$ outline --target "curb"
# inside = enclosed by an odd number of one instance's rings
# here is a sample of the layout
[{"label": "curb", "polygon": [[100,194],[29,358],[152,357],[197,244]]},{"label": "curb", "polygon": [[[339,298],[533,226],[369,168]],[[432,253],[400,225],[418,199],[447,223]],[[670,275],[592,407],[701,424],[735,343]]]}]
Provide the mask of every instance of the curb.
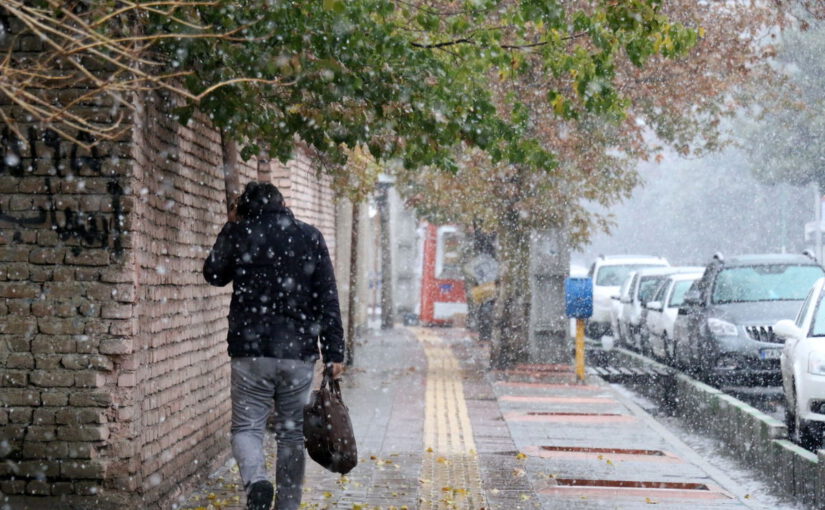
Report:
[{"label": "curb", "polygon": [[825,478],[825,449],[814,453],[797,445],[789,440],[787,428],[785,424],[734,397],[662,364],[621,348],[613,348],[608,354],[617,366],[666,369],[674,372],[673,377],[664,378],[651,376],[649,385],[638,385],[637,389],[683,420],[693,431],[716,438],[724,444],[726,452],[737,460],[755,468],[760,478],[780,493],[798,502],[818,508],[825,508],[825,484],[821,483]]}]

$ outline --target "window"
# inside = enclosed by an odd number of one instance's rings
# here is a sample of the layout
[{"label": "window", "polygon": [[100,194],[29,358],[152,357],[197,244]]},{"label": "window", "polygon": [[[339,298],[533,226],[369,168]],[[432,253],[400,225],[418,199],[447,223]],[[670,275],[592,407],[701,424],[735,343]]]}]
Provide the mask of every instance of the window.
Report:
[{"label": "window", "polygon": [[683,303],[685,294],[691,287],[694,282],[693,280],[682,280],[675,282],[673,290],[672,294],[671,292],[670,300],[667,306],[675,308],[680,307]]},{"label": "window", "polygon": [[628,277],[631,272],[646,268],[655,267],[664,267],[659,265],[637,264],[629,264],[625,265],[605,265],[600,267],[596,275],[595,284],[599,286],[620,286]]},{"label": "window", "polygon": [[662,276],[650,276],[646,277],[642,277],[639,282],[638,301],[643,304],[651,301],[653,296],[657,293],[665,278]]},{"label": "window", "polygon": [[724,269],[718,274],[712,293],[712,303],[719,304],[741,302],[803,300],[813,284],[817,279],[823,276],[823,270],[820,266],[807,265],[803,266],[782,264],[735,267]]},{"label": "window", "polygon": [[438,229],[436,256],[436,278],[441,279],[460,279],[462,276],[460,264],[461,258],[460,250],[462,237],[460,232],[455,227],[449,226],[443,226]]}]

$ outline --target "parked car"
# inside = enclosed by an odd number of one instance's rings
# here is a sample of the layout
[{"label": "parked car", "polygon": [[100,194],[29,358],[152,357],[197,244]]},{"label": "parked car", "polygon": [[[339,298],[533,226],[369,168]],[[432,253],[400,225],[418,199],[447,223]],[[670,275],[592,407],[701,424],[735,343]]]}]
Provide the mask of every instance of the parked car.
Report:
[{"label": "parked car", "polygon": [[686,272],[668,276],[651,301],[646,304],[647,315],[643,317],[642,332],[643,343],[649,345],[650,351],[653,356],[670,364],[674,358],[673,351],[674,346],[672,341],[674,324],[685,294],[696,280],[702,276],[702,272]]},{"label": "parked car", "polygon": [[611,320],[612,296],[617,295],[621,285],[632,271],[644,268],[669,266],[668,260],[660,257],[641,255],[622,255],[608,256],[600,255],[591,265],[588,275],[593,281],[593,315],[587,322],[587,334],[592,338],[597,339],[611,332]]},{"label": "parked car", "polygon": [[794,320],[785,319],[777,322],[773,327],[774,333],[785,341],[781,357],[781,369],[786,405],[785,418],[791,437],[795,436],[804,447],[817,450],[822,444],[823,431],[825,431],[825,307],[822,302],[825,277],[817,280]]},{"label": "parked car", "polygon": [[707,267],[701,278],[694,283],[685,295],[674,325],[674,350],[677,364],[695,373],[699,377],[716,385],[727,381],[769,384],[779,383],[780,375],[780,357],[783,340],[774,334],[772,325],[781,319],[794,319],[812,284],[825,274],[825,270],[812,258],[802,255],[780,254],[746,255],[726,259],[718,253]]},{"label": "parked car", "polygon": [[611,296],[612,302],[611,311],[610,330],[615,342],[623,345],[624,341],[619,326],[619,319],[622,310],[623,304],[622,300],[627,298],[630,289],[630,285],[633,280],[633,276],[635,275],[635,271],[632,271],[621,286],[618,295]]},{"label": "parked car", "polygon": [[648,347],[643,341],[641,335],[643,311],[646,303],[651,300],[669,275],[684,272],[695,272],[702,268],[680,267],[660,267],[641,269],[635,272],[631,278],[627,294],[620,299],[622,307],[618,320],[622,343],[643,353],[648,353]]}]

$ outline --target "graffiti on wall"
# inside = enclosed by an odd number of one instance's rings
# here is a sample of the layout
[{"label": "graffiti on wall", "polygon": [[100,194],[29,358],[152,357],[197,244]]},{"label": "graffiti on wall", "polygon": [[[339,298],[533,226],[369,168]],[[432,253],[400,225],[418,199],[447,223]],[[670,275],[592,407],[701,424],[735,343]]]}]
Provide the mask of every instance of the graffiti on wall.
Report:
[{"label": "graffiti on wall", "polygon": [[[79,246],[72,246],[73,252],[78,253],[83,247],[111,249],[118,256],[123,250],[122,242],[124,217],[122,199],[124,192],[117,176],[112,176],[105,186],[111,205],[111,212],[84,211],[79,207],[64,207],[56,195],[61,182],[82,180],[81,173],[88,169],[88,174],[95,177],[103,177],[105,159],[94,145],[88,152],[75,142],[65,142],[54,130],[44,130],[41,135],[33,128],[29,128],[26,144],[8,128],[4,128],[0,137],[0,176],[9,176],[22,179],[36,174],[35,169],[39,162],[48,161],[49,174],[44,180],[46,204],[33,207],[32,212],[4,211],[0,207],[0,222],[10,223],[20,228],[51,228],[63,242],[74,238],[79,241]],[[87,133],[79,133],[77,140],[85,143],[94,141]],[[13,237],[17,240],[21,238],[18,230]],[[45,150],[48,154],[41,154],[39,150]]]}]

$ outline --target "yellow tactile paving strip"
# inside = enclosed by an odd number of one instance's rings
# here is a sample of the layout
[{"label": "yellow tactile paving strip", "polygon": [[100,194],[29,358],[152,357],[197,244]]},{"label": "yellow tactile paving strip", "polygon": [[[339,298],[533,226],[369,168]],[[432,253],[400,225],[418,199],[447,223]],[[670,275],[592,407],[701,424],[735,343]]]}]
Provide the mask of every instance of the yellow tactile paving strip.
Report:
[{"label": "yellow tactile paving strip", "polygon": [[422,465],[420,510],[480,510],[486,507],[472,428],[464,395],[461,368],[449,345],[443,342],[435,331],[417,327],[414,332],[424,349],[428,362],[425,404],[424,435],[424,446],[426,450]]}]

